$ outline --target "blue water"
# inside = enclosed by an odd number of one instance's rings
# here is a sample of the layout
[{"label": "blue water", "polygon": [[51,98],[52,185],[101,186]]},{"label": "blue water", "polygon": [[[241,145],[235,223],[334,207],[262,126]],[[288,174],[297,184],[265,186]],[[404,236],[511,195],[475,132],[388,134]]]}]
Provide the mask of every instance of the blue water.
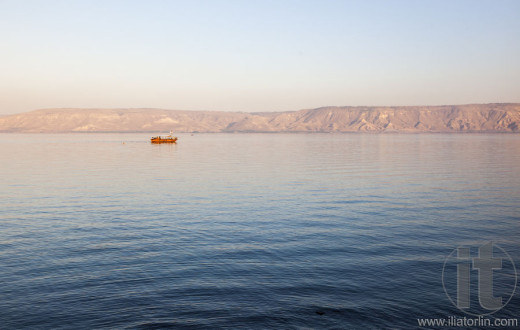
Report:
[{"label": "blue water", "polygon": [[[506,250],[520,269],[520,135],[424,134],[180,134],[178,145],[151,145],[147,134],[0,134],[0,329],[77,329],[250,328],[417,328],[417,318],[465,317],[446,296],[442,283],[443,261],[458,245],[478,246],[490,240]],[[520,302],[518,289],[508,304],[493,316],[506,318],[519,317]]]}]

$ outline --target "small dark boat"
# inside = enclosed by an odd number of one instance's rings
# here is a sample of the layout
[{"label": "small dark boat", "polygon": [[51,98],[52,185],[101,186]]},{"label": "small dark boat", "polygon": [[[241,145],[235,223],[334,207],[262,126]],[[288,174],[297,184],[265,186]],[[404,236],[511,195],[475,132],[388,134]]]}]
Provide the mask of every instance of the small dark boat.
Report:
[{"label": "small dark boat", "polygon": [[172,135],[172,131],[170,131],[170,135],[166,136],[163,137],[163,136],[152,137],[151,139],[151,143],[155,144],[164,143],[177,143],[175,142],[179,139],[178,138]]}]

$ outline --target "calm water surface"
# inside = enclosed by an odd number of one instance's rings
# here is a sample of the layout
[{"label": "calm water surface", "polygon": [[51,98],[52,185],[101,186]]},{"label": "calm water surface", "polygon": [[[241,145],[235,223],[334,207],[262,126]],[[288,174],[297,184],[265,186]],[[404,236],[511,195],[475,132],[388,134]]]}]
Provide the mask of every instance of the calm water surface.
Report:
[{"label": "calm water surface", "polygon": [[[200,328],[416,328],[418,318],[465,317],[450,301],[442,286],[443,261],[458,246],[478,246],[491,240],[509,253],[518,268],[520,263],[520,135],[241,134],[180,134],[178,145],[150,145],[148,134],[0,134],[0,329],[78,329],[105,328],[152,329],[189,327]],[[519,318],[520,302],[518,291],[507,305],[493,316]]]}]

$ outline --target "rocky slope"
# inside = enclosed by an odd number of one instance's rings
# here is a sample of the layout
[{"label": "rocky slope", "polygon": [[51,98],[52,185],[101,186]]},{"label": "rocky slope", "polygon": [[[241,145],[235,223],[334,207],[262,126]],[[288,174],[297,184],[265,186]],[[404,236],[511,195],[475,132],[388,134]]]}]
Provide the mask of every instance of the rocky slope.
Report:
[{"label": "rocky slope", "polygon": [[325,107],[316,109],[273,113],[218,112],[214,111],[179,111],[155,109],[52,109],[38,110],[22,114],[0,117],[0,132],[129,132],[133,131],[152,132],[173,130],[177,132],[520,132],[520,104],[479,104],[471,105],[405,107]]}]

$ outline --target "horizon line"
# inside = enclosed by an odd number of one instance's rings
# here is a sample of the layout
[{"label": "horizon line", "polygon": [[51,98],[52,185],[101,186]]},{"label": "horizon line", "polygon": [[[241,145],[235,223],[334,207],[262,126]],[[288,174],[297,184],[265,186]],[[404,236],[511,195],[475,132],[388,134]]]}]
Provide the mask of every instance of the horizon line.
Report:
[{"label": "horizon line", "polygon": [[275,110],[253,111],[249,111],[245,110],[241,111],[231,110],[199,110],[177,109],[150,107],[49,107],[39,108],[22,112],[1,114],[0,117],[10,116],[30,113],[32,112],[48,110],[152,110],[175,111],[200,112],[215,112],[238,113],[274,113],[293,112],[309,110],[313,110],[327,108],[401,108],[426,107],[464,106],[487,105],[509,105],[520,104],[520,102],[490,102],[488,103],[472,103],[450,104],[433,104],[411,105],[332,105],[328,105],[311,108],[303,108],[295,110]]}]

